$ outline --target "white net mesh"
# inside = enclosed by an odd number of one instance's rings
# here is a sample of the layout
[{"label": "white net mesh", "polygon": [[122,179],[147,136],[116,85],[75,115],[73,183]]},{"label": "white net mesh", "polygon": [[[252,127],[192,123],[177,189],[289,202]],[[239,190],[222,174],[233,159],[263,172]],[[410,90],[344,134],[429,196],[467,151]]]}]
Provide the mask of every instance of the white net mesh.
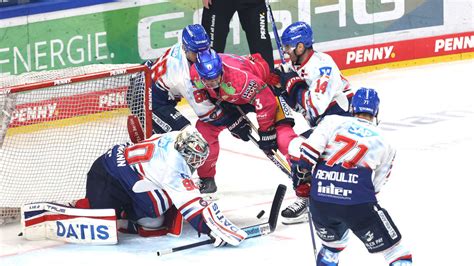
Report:
[{"label": "white net mesh", "polygon": [[87,74],[113,70],[114,69],[121,69],[129,67],[136,66],[136,64],[100,64],[98,65],[89,65],[64,69],[36,72],[31,72],[25,73],[18,75],[12,75],[0,77],[0,88],[4,88],[33,83],[57,79],[63,79],[69,77],[79,76]]},{"label": "white net mesh", "polygon": [[[7,89],[0,90],[0,218],[16,216],[18,209],[22,204],[34,202],[49,201],[64,203],[85,197],[86,174],[94,160],[115,144],[129,141],[127,129],[127,117],[131,110],[138,115],[143,125],[145,118],[145,72],[88,79],[84,81],[14,93]],[[128,65],[99,65],[56,71],[37,73],[30,73],[16,77],[0,78],[0,83],[4,88],[32,82],[59,79],[101,71],[128,67]]]}]

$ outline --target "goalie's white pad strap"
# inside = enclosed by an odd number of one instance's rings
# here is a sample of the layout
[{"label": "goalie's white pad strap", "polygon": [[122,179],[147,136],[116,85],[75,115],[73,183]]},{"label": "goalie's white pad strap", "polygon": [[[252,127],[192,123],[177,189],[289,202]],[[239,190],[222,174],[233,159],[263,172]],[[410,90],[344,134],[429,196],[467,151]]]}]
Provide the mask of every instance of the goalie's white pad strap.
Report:
[{"label": "goalie's white pad strap", "polygon": [[84,209],[72,208],[52,203],[34,203],[25,205],[21,207],[21,218],[22,232],[24,237],[29,240],[36,240],[49,239],[62,241],[71,243],[92,244],[117,244],[117,233],[116,218],[114,209]]},{"label": "goalie's white pad strap", "polygon": [[215,234],[223,240],[228,243],[234,246],[238,245],[247,237],[247,233],[235,225],[223,215],[223,214],[219,209],[218,204],[214,202],[203,209],[203,216],[207,225],[211,230]]}]

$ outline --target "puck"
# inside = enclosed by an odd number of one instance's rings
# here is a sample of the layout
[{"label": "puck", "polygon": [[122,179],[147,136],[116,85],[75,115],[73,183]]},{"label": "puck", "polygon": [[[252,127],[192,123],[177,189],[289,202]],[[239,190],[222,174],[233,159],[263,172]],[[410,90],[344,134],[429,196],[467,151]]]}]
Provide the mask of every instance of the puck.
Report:
[{"label": "puck", "polygon": [[264,212],[266,211],[262,210],[257,214],[257,218],[259,219],[266,213]]}]

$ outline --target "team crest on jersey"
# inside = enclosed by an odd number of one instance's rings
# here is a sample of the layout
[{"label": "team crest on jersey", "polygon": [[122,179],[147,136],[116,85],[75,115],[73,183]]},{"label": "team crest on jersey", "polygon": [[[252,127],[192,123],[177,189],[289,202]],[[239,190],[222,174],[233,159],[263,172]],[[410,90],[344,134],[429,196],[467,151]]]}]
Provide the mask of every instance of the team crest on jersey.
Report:
[{"label": "team crest on jersey", "polygon": [[332,69],[331,67],[321,67],[320,69],[319,67],[320,75],[323,76],[325,75],[329,76],[331,75]]},{"label": "team crest on jersey", "polygon": [[251,80],[248,85],[246,89],[242,95],[242,98],[246,99],[250,99],[254,97],[257,91],[257,88],[258,84],[253,80]]},{"label": "team crest on jersey", "polygon": [[194,79],[193,82],[194,86],[198,89],[204,89],[206,87],[204,83],[203,84],[202,80],[198,79]]},{"label": "team crest on jersey", "polygon": [[235,94],[236,89],[234,88],[230,82],[226,83],[222,83],[221,85],[222,90],[223,89],[225,93],[231,95]]}]

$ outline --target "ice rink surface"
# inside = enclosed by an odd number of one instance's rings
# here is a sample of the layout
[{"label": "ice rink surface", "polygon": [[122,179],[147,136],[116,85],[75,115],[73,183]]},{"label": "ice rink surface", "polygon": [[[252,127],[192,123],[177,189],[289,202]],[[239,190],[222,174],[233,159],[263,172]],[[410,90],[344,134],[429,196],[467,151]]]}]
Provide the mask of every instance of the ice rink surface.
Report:
[{"label": "ice rink surface", "polygon": [[[380,113],[380,125],[396,147],[398,152],[390,179],[379,195],[379,203],[388,210],[402,234],[404,244],[412,250],[415,265],[468,265],[471,260],[472,238],[474,240],[472,196],[474,185],[474,175],[469,168],[472,162],[474,111],[472,78],[474,73],[474,60],[467,60],[393,70],[385,70],[348,77],[354,87],[366,86],[377,89],[381,98]],[[280,223],[273,234],[245,241],[238,247],[227,247],[215,249],[210,245],[158,257],[155,251],[187,244],[206,239],[206,235],[200,238],[187,222],[180,238],[169,237],[145,238],[120,234],[120,244],[113,246],[92,246],[68,244],[52,241],[27,241],[17,236],[20,230],[19,223],[0,227],[0,265],[187,265],[315,265],[308,223],[285,226]],[[246,226],[263,222],[267,219],[272,198],[278,184],[285,184],[289,187],[283,207],[289,204],[295,199],[289,180],[251,143],[245,143],[234,138],[226,131],[221,134],[221,151],[216,179],[219,197],[218,202],[225,215],[237,225]],[[385,265],[382,255],[369,255],[362,243],[352,234],[349,245],[340,256],[340,266],[372,266]],[[305,128],[303,121],[298,120],[297,133]],[[267,213],[260,219],[255,218],[261,209]],[[190,114],[189,110],[184,110],[184,114]]]}]

